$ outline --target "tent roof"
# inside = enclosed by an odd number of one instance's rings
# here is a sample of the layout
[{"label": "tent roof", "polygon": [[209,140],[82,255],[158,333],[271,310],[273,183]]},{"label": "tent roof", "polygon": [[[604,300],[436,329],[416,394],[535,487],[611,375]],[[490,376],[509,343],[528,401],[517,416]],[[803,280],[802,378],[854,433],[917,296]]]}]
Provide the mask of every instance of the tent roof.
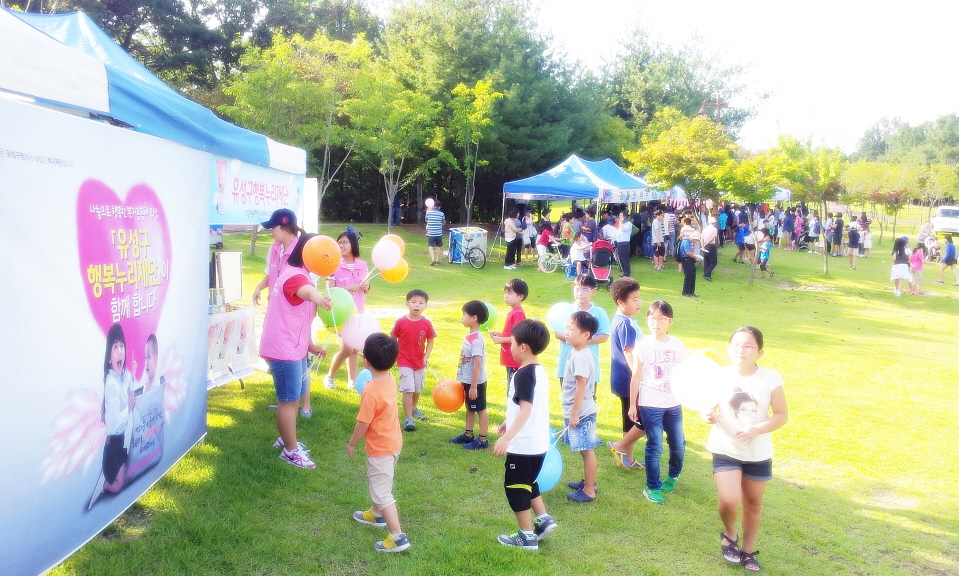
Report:
[{"label": "tent roof", "polygon": [[83,12],[51,15],[24,13],[0,9],[0,89],[34,99],[39,102],[110,117],[129,125],[137,131],[181,143],[193,148],[297,174],[305,174],[306,154],[304,150],[275,142],[264,136],[236,126],[219,118],[209,110],[179,94],[151,73],[120,47]]},{"label": "tent roof", "polygon": [[640,191],[646,186],[640,179],[626,173],[610,159],[599,161],[584,161],[574,154],[557,166],[545,172],[523,179],[504,183],[504,197],[525,200],[601,199],[615,193]]}]

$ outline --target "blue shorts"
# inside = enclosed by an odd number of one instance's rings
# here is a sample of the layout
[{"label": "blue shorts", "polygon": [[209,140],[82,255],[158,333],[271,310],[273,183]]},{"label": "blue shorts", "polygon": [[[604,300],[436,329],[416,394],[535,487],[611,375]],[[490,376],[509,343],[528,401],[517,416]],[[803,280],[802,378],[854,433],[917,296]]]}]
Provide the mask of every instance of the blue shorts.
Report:
[{"label": "blue shorts", "polygon": [[281,360],[266,360],[273,378],[278,402],[296,402],[305,393],[306,380],[309,376],[306,359],[293,361]]},{"label": "blue shorts", "polygon": [[562,440],[569,446],[571,451],[576,451],[578,452],[592,450],[603,443],[598,440],[596,426],[597,413],[594,413],[580,418],[580,424],[576,427],[570,427],[568,418],[565,419],[566,430],[564,431]]},{"label": "blue shorts", "polygon": [[763,461],[755,462],[746,462],[721,454],[713,453],[713,473],[739,470],[743,477],[756,481],[768,481],[773,478],[772,471],[772,460],[768,459]]}]

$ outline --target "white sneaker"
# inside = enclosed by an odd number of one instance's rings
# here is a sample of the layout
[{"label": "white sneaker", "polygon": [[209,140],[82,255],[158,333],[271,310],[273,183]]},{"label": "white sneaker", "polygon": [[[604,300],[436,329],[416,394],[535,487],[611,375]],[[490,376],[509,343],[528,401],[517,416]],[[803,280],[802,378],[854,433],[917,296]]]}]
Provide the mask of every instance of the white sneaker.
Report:
[{"label": "white sneaker", "polygon": [[355,390],[356,389],[355,385],[355,381],[351,380],[348,380],[347,384],[347,388],[351,390]]},{"label": "white sneaker", "polygon": [[[277,448],[285,448],[285,444],[282,438],[283,437],[279,437],[272,447]],[[302,442],[298,441],[297,444],[299,449],[309,453],[310,451]]]},{"label": "white sneaker", "polygon": [[329,376],[325,376],[323,380],[324,385],[326,389],[335,389],[336,387],[334,378]]},{"label": "white sneaker", "polygon": [[289,453],[285,448],[281,453],[279,457],[288,463],[295,466],[306,469],[312,469],[316,467],[316,465],[310,458],[306,451],[299,448]]}]

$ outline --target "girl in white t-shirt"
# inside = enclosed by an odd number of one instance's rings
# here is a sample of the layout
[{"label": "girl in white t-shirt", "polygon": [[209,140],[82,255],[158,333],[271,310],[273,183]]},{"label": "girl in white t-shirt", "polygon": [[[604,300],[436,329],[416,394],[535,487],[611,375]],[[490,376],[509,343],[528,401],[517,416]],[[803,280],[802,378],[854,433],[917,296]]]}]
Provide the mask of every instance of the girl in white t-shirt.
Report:
[{"label": "girl in white t-shirt", "polygon": [[590,244],[586,237],[581,232],[577,232],[573,238],[573,242],[570,248],[570,258],[571,262],[575,263],[577,277],[585,271],[584,267],[587,261],[585,254],[586,250],[589,248]]},{"label": "girl in white t-shirt", "polygon": [[[725,529],[720,533],[722,554],[727,561],[742,564],[747,571],[756,572],[760,570],[754,545],[759,530],[763,494],[772,475],[772,441],[770,433],[784,425],[788,417],[782,377],[777,372],[756,366],[756,362],[763,354],[763,337],[758,329],[744,325],[732,334],[728,348],[731,366],[723,367],[719,384],[723,391],[720,403],[703,417],[713,425],[706,447],[713,455],[713,471],[719,499],[718,510]],[[742,506],[742,544],[740,548],[736,525],[740,506]]]}]

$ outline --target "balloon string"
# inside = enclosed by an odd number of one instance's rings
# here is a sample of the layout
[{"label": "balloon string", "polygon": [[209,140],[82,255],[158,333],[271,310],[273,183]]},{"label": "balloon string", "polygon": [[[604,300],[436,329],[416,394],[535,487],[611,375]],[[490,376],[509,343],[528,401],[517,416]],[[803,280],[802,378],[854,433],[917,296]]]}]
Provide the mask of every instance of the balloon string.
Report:
[{"label": "balloon string", "polygon": [[567,431],[569,427],[568,426],[555,433],[556,438],[551,444],[552,446],[556,446],[562,438],[563,434],[563,433]]},{"label": "balloon string", "polygon": [[435,372],[432,368],[432,367],[427,364],[426,367],[434,378],[434,379],[438,381],[439,379],[436,373]]},{"label": "balloon string", "polygon": [[380,273],[375,274],[373,273],[378,271],[378,268],[374,266],[368,273],[365,278],[361,281],[361,285],[366,283],[375,276],[380,275]]}]

